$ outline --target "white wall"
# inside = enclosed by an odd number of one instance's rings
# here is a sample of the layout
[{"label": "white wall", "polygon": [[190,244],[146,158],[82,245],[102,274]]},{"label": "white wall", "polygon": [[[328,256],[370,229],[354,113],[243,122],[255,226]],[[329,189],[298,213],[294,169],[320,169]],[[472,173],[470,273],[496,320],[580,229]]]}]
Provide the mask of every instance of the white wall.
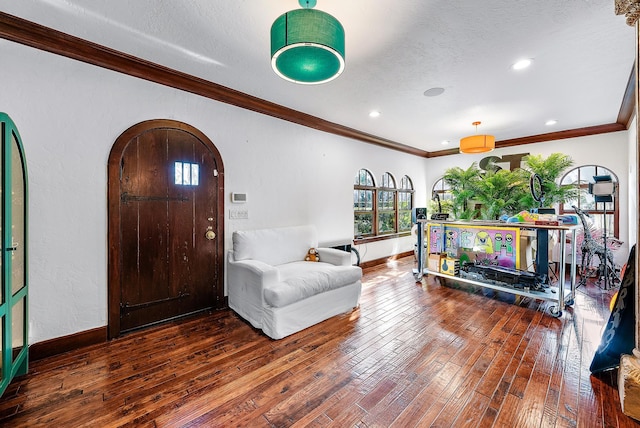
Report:
[{"label": "white wall", "polygon": [[[406,174],[414,180],[417,195],[426,195],[424,159],[314,130],[193,95],[1,40],[2,65],[0,75],[3,86],[1,110],[9,114],[16,124],[23,140],[29,173],[30,344],[107,325],[107,160],[112,145],[123,131],[140,121],[163,118],[183,121],[199,129],[211,139],[220,152],[224,162],[226,199],[225,248],[229,249],[232,230],[313,223],[317,225],[321,242],[351,239],[353,235],[352,186],[355,175],[360,168],[369,168],[378,176],[387,171],[399,178]],[[230,192],[247,192],[248,202],[240,207],[249,211],[249,220],[228,220],[228,210],[241,208],[230,202]]]},{"label": "white wall", "polygon": [[[349,239],[353,236],[352,185],[355,174],[361,167],[371,170],[378,179],[385,172],[391,172],[398,180],[405,174],[412,178],[416,192],[415,206],[425,206],[433,183],[448,167],[469,165],[476,157],[464,155],[425,159],[324,133],[26,47],[0,40],[0,51],[4,59],[0,72],[3,89],[0,108],[14,120],[22,136],[29,172],[30,344],[106,325],[107,321],[107,161],[112,144],[124,130],[141,121],[162,118],[183,121],[199,129],[213,141],[224,160],[226,199],[225,248],[229,249],[232,230],[312,223],[317,225],[321,243]],[[627,194],[627,132],[495,150],[496,155],[526,151],[543,154],[559,151],[571,154],[577,164],[596,163],[616,171],[621,181],[621,194]],[[371,243],[359,247],[364,262],[414,249],[413,237]],[[247,192],[249,201],[241,208],[249,211],[249,220],[228,220],[228,210],[240,208],[229,200],[230,192]],[[621,212],[628,212],[626,201],[621,201]],[[626,219],[621,219],[622,227],[627,235]]]}]

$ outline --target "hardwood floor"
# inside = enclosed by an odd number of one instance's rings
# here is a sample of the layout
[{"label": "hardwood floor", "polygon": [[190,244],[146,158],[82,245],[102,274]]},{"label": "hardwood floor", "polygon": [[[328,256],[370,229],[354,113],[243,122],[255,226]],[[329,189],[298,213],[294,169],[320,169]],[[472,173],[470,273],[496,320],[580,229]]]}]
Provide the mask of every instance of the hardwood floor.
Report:
[{"label": "hardwood floor", "polygon": [[391,264],[366,270],[360,308],[278,341],[271,340],[227,310],[135,333],[120,339],[32,363],[29,374],[14,381],[0,401],[0,425],[14,427],[113,427],[117,426],[154,427],[244,426],[259,427],[319,426],[344,427],[423,427],[639,427],[639,423],[621,413],[615,370],[593,377],[588,369],[608,316],[609,292],[590,284],[579,288],[575,306],[558,319],[545,314],[546,303],[531,301],[511,304],[426,280],[421,287],[413,281],[413,258],[404,258]]}]

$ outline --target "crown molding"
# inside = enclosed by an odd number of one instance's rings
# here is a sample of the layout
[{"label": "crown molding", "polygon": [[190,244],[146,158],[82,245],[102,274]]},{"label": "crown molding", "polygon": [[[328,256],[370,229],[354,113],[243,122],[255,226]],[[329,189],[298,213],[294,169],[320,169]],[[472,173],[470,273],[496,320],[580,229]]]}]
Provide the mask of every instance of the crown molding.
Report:
[{"label": "crown molding", "polygon": [[[370,134],[313,116],[191,75],[118,51],[0,11],[0,38],[110,70],[194,94],[300,125],[343,137],[421,157],[428,158],[459,154],[458,148],[430,152],[391,140]],[[589,127],[500,141],[496,141],[496,148],[535,143],[623,130],[627,129],[633,116],[635,104],[635,72],[632,70],[616,123]]]},{"label": "crown molding", "polygon": [[[628,129],[626,126],[620,123],[607,124],[573,129],[548,133],[499,141],[496,141],[495,146],[496,149],[501,148],[553,141],[564,139],[588,136],[621,131]],[[459,148],[437,151],[429,153],[429,158],[460,154]]]},{"label": "crown molding", "polygon": [[194,94],[318,130],[344,137],[422,157],[429,156],[426,151],[325,120],[215,83],[106,47],[0,11],[0,37],[17,43],[121,73]]}]

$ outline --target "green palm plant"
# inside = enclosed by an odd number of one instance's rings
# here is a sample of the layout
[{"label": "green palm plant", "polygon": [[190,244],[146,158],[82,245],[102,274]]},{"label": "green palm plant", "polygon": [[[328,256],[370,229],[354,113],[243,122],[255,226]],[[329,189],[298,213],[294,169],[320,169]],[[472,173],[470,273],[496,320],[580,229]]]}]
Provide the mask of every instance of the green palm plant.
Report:
[{"label": "green palm plant", "polygon": [[[572,184],[562,185],[558,182],[563,172],[573,165],[573,160],[567,155],[560,153],[552,153],[546,159],[539,155],[529,155],[523,158],[524,166],[523,171],[530,176],[535,173],[541,178],[544,197],[544,206],[549,207],[576,198],[580,195],[580,189]],[[530,192],[528,196],[523,203],[526,207],[525,209],[537,208],[540,204],[534,200]]]},{"label": "green palm plant", "polygon": [[475,193],[474,198],[480,205],[479,214],[481,219],[488,220],[493,220],[497,219],[504,214],[511,215],[515,212],[520,212],[522,205],[522,201],[526,199],[526,194],[528,190],[528,180],[523,180],[523,176],[518,170],[512,171],[502,169],[497,171],[493,170],[485,172],[475,185]]},{"label": "green palm plant", "polygon": [[505,214],[510,215],[540,207],[539,203],[534,200],[530,187],[530,179],[533,174],[540,175],[544,194],[544,206],[549,207],[579,197],[580,189],[574,185],[559,185],[559,179],[564,171],[573,165],[573,160],[567,155],[560,153],[553,153],[546,158],[539,155],[529,155],[523,158],[524,167],[512,171],[499,169],[484,171],[480,170],[475,162],[467,169],[456,167],[446,170],[443,179],[449,185],[452,194],[451,207],[448,211],[454,218],[467,220],[478,216],[483,219],[496,219]]},{"label": "green palm plant", "polygon": [[475,196],[475,185],[480,179],[480,170],[474,161],[469,168],[463,169],[459,167],[455,167],[447,169],[443,177],[444,181],[449,185],[453,196],[451,203],[451,213],[455,219],[472,219],[476,213],[470,201]]}]

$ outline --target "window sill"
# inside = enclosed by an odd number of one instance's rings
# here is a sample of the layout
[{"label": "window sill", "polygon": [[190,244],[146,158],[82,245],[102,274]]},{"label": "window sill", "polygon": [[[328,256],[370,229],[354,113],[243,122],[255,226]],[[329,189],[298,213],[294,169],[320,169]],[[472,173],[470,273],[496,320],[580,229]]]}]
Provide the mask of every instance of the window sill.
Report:
[{"label": "window sill", "polygon": [[411,232],[407,230],[406,232],[394,233],[382,235],[366,237],[358,238],[353,238],[354,245],[358,245],[363,244],[380,241],[399,238],[402,237],[410,236]]}]

